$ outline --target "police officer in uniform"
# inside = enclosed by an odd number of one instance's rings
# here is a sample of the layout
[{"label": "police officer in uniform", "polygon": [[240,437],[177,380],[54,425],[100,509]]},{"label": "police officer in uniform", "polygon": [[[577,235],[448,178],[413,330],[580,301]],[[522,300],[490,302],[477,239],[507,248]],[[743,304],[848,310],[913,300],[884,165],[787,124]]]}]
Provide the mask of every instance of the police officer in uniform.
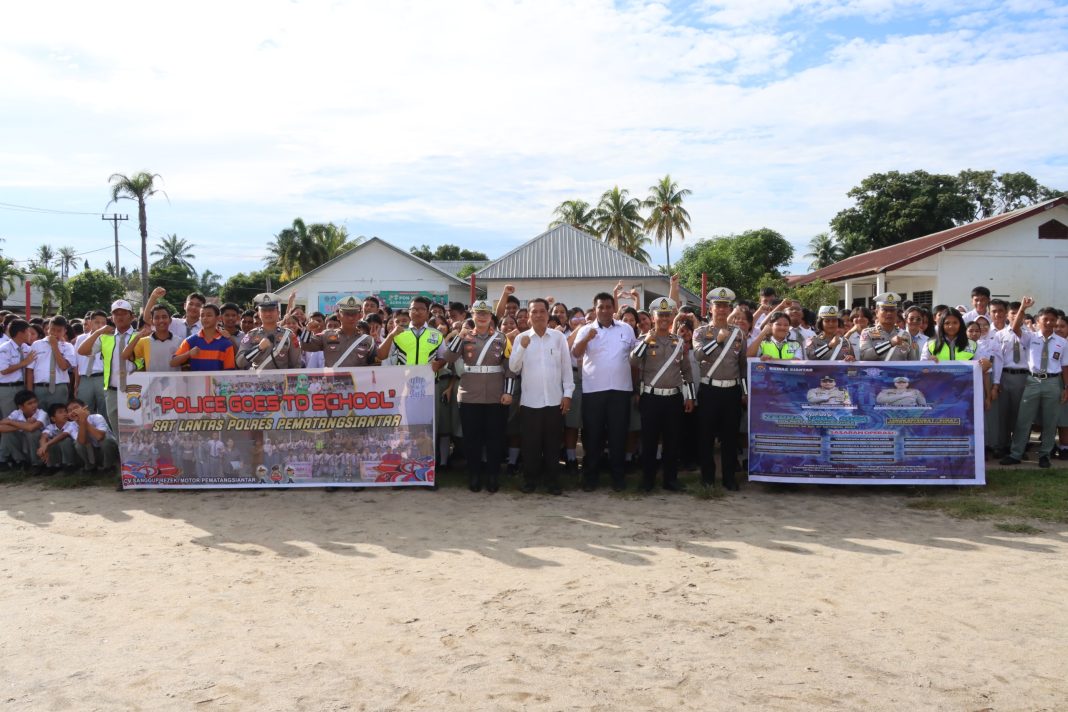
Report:
[{"label": "police officer in uniform", "polygon": [[819,307],[817,323],[820,332],[809,338],[805,345],[805,355],[808,360],[849,361],[855,360],[849,343],[844,337],[838,335],[840,319],[837,307],[828,305]]},{"label": "police officer in uniform", "polygon": [[357,323],[362,313],[363,303],[351,295],[338,301],[336,305],[340,313],[341,327],[336,329],[326,329],[317,335],[305,330],[301,340],[302,350],[306,352],[323,352],[325,368],[359,367],[372,365],[375,344],[369,334],[361,334],[357,329]]},{"label": "police officer in uniform", "polygon": [[850,405],[851,399],[847,390],[837,387],[835,377],[828,375],[822,377],[818,388],[809,389],[807,396],[807,402],[812,405],[820,405],[835,406]]},{"label": "police officer in uniform", "polygon": [[716,470],[714,455],[715,440],[719,439],[723,486],[732,492],[739,489],[735,475],[738,463],[738,429],[744,401],[747,396],[746,376],[746,336],[738,327],[729,325],[727,321],[735,295],[731,289],[721,287],[713,289],[710,294],[711,318],[710,324],[694,330],[693,345],[701,375],[701,383],[698,396],[701,439],[700,443],[701,479],[704,485],[714,485]]},{"label": "police officer in uniform", "polygon": [[917,361],[920,357],[919,350],[907,330],[897,328],[897,314],[901,299],[899,295],[893,292],[887,292],[876,297],[876,324],[865,329],[860,335],[860,361]]},{"label": "police officer in uniform", "polygon": [[696,397],[684,341],[670,331],[677,304],[672,299],[660,298],[651,302],[650,309],[655,319],[655,328],[630,351],[630,364],[638,369],[639,381],[639,409],[643,426],[641,432],[641,453],[642,476],[638,489],[648,492],[654,488],[657,466],[657,445],[662,439],[663,489],[671,491],[680,491],[678,477],[679,434],[681,430],[683,413],[692,412]]},{"label": "police officer in uniform", "polygon": [[236,364],[239,369],[260,369],[267,370],[300,368],[301,364],[300,346],[296,335],[290,329],[279,326],[279,310],[280,298],[274,293],[262,293],[253,298],[262,324],[248,331],[242,341],[236,357]]},{"label": "police officer in uniform", "polygon": [[[477,493],[485,485],[487,491],[494,494],[499,488],[499,472],[504,450],[508,410],[515,390],[515,377],[507,366],[512,347],[506,336],[493,327],[493,306],[485,300],[478,300],[471,307],[475,324],[473,329],[465,327],[449,339],[444,352],[437,355],[434,369],[439,370],[444,363],[462,362],[463,370],[459,384],[458,400],[469,479],[469,489]],[[483,448],[486,455],[483,463]]]},{"label": "police officer in uniform", "polygon": [[900,407],[926,407],[926,400],[924,394],[920,391],[910,387],[910,380],[904,376],[900,376],[894,379],[894,387],[881,390],[876,396],[876,404]]}]

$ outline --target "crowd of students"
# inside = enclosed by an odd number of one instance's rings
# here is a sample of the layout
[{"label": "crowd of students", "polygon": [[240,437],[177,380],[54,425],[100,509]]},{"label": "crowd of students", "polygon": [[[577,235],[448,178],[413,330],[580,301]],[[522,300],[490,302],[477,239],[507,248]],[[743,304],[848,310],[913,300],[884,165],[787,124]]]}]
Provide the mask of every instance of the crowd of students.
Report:
[{"label": "crowd of students", "polygon": [[[889,292],[874,298],[874,311],[863,305],[842,311],[830,304],[814,312],[765,288],[752,302],[724,287],[711,290],[707,310],[678,304],[678,282],[673,278],[670,296],[639,310],[637,297],[621,288],[596,294],[586,307],[506,289],[496,302],[437,304],[419,296],[405,309],[391,310],[374,297],[343,299],[334,314],[303,311],[292,296],[283,315],[277,295],[257,295],[254,309],[212,303],[198,292],[187,295],[181,316],[158,304],[166,290],[154,289],[140,315],[126,299],[71,320],[61,316],[26,320],[4,311],[0,356],[0,467],[30,466],[45,474],[60,468],[113,469],[117,463],[117,403],[129,373],[430,363],[436,375],[437,466],[446,470],[457,458],[465,459],[472,490],[497,490],[501,468],[516,472],[523,461],[525,492],[542,485],[553,494],[561,492],[561,471],[579,476],[584,489],[596,489],[602,464],[610,472],[612,487],[622,489],[626,473],[641,464],[640,489],[652,489],[651,473],[661,470],[665,489],[678,489],[677,469],[700,467],[703,483],[714,484],[718,465],[723,485],[734,490],[745,459],[746,359],[979,361],[983,373],[985,438],[990,455],[1011,466],[1025,459],[1033,427],[1041,429],[1037,464],[1048,468],[1052,457],[1068,458],[1068,374],[1061,368],[1068,336],[1065,312],[1049,306],[1037,310],[1029,297],[1015,303],[992,298],[986,286],[973,289],[970,305],[927,307],[910,303]],[[580,441],[586,462],[579,464]]]}]

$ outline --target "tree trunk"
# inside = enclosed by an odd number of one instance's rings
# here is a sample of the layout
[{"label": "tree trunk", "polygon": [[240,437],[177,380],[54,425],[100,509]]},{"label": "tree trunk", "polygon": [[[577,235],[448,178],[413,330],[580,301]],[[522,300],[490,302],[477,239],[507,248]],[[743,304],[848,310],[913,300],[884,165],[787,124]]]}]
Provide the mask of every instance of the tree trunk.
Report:
[{"label": "tree trunk", "polygon": [[147,238],[147,217],[145,203],[143,196],[138,198],[139,210],[139,225],[141,240],[141,273],[140,277],[142,294],[141,298],[143,306],[149,293],[148,282],[148,261]]},{"label": "tree trunk", "polygon": [[671,273],[670,246],[671,238],[669,233],[665,240],[665,244],[667,260],[667,266],[669,276]]}]

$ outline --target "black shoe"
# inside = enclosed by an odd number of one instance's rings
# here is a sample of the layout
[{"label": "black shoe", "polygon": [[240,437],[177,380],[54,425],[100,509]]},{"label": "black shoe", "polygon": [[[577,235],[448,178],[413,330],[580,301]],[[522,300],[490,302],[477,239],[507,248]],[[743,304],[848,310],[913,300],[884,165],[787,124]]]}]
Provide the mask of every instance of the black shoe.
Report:
[{"label": "black shoe", "polygon": [[510,463],[507,467],[507,474],[510,476],[514,476],[518,474],[518,464],[514,464]]},{"label": "black shoe", "polygon": [[589,483],[583,483],[582,487],[582,491],[587,492],[594,492],[596,489],[596,485]]},{"label": "black shoe", "polygon": [[530,494],[536,492],[536,486],[532,484],[525,484],[520,487],[520,491],[525,494]]},{"label": "black shoe", "polygon": [[1050,468],[1051,466],[1050,458],[1047,456],[1042,456],[1039,458],[1038,465],[1039,467],[1045,469]]},{"label": "black shoe", "polygon": [[562,495],[562,488],[558,487],[552,487],[548,489],[548,493],[553,496],[558,496]]},{"label": "black shoe", "polygon": [[325,493],[326,492],[336,492],[339,488],[335,486],[328,486],[324,488]]},{"label": "black shoe", "polygon": [[664,483],[662,488],[666,491],[679,493],[688,491],[684,484],[683,485],[677,482]]},{"label": "black shoe", "polygon": [[569,474],[573,475],[577,475],[579,471],[578,463],[577,460],[567,460],[565,467],[565,471]]},{"label": "black shoe", "polygon": [[739,486],[735,477],[732,475],[728,477],[724,477],[723,481],[723,485],[726,490],[731,491],[739,491]]},{"label": "black shoe", "polygon": [[1000,460],[999,463],[1004,466],[1010,466],[1020,464],[1021,460],[1014,457],[1010,455],[1007,455]]}]

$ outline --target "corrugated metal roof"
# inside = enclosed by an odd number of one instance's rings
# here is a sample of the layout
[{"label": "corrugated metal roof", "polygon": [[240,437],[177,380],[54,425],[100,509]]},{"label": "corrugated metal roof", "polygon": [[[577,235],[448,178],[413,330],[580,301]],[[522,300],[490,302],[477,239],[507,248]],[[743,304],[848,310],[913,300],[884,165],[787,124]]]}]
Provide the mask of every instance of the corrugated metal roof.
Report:
[{"label": "corrugated metal roof", "polygon": [[831,282],[875,274],[892,269],[897,269],[929,256],[941,250],[951,248],[1033,215],[1068,203],[1068,197],[1062,196],[1042,203],[931,234],[848,258],[816,271],[796,278],[794,284],[801,285],[820,280]]},{"label": "corrugated metal roof", "polygon": [[480,269],[490,264],[492,260],[431,260],[430,264],[439,269],[454,275],[468,265],[472,265]]},{"label": "corrugated metal roof", "polygon": [[564,225],[552,229],[534,238],[504,255],[476,273],[478,279],[530,279],[593,278],[664,277],[659,271],[625,254],[592,236],[569,225]]}]

